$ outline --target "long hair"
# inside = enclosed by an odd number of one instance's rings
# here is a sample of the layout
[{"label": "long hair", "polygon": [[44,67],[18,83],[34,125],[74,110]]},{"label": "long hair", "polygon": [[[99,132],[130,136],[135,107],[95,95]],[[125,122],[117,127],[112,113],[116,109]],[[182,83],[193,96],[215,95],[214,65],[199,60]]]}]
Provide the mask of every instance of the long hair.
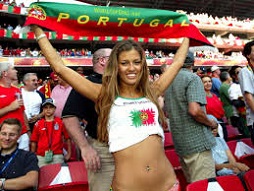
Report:
[{"label": "long hair", "polygon": [[120,53],[134,49],[139,53],[141,59],[142,65],[141,73],[135,85],[135,87],[141,94],[149,99],[158,107],[160,120],[163,122],[164,118],[163,112],[159,106],[156,96],[152,92],[151,87],[149,81],[149,72],[143,48],[137,43],[131,40],[125,40],[127,41],[122,41],[116,44],[113,49],[109,58],[107,66],[103,75],[102,82],[102,86],[100,94],[97,100],[96,106],[96,110],[99,115],[98,120],[98,140],[102,142],[108,142],[108,135],[107,128],[109,117],[110,110],[113,103],[116,98],[120,94],[119,89],[120,84],[118,74],[118,61]]}]

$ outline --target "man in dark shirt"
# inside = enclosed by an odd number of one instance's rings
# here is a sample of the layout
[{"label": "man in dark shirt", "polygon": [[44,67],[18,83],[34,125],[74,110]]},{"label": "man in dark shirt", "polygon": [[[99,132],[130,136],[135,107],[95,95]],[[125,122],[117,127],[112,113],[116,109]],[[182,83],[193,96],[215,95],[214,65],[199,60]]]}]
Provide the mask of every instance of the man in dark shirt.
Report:
[{"label": "man in dark shirt", "polygon": [[4,120],[0,126],[0,142],[1,146],[0,167],[0,190],[22,190],[27,191],[35,189],[37,185],[38,181],[38,172],[39,170],[37,157],[34,153],[20,149],[18,149],[18,145],[17,141],[21,134],[21,124],[19,120],[15,118],[9,118]]},{"label": "man in dark shirt", "polygon": [[[88,170],[89,191],[104,191],[109,189],[112,181],[114,170],[114,161],[112,156],[108,149],[108,145],[104,143],[97,141],[97,122],[98,118],[97,114],[95,110],[95,103],[88,99],[84,97],[74,90],[72,90],[67,100],[64,108],[62,114],[64,124],[70,135],[79,148],[81,152],[81,156],[85,163]],[[106,66],[109,56],[112,50],[108,48],[104,48],[96,51],[93,55],[93,73],[87,77],[91,81],[95,83],[102,83],[102,75]],[[84,119],[87,121],[86,130],[88,137],[84,136],[83,131],[80,126],[80,120]]]}]

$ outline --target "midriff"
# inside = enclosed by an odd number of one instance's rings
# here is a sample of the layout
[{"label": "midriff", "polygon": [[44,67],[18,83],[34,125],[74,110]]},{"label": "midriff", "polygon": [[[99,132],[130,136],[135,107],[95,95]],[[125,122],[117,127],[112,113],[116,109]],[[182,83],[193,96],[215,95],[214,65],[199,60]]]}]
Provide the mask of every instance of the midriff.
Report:
[{"label": "midriff", "polygon": [[113,153],[115,161],[115,172],[112,185],[114,191],[165,191],[170,189],[176,181],[176,177],[172,166],[165,155],[163,144],[160,137],[157,135],[151,135],[143,141],[139,143],[120,151]]}]

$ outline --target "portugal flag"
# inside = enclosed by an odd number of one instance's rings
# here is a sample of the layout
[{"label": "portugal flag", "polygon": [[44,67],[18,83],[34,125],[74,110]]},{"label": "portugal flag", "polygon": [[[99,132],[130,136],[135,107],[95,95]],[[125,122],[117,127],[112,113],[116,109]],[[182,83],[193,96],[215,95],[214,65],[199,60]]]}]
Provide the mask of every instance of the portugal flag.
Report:
[{"label": "portugal flag", "polygon": [[211,45],[205,36],[190,22],[185,14],[171,11],[154,9],[137,8],[94,6],[72,4],[49,2],[37,2],[30,5],[30,7],[25,25],[36,24],[45,28],[55,31],[60,34],[65,34],[71,36],[75,39],[79,39],[82,36],[93,36],[97,38],[107,36],[123,36],[132,37],[135,39],[146,39],[151,38],[158,39],[162,38],[162,39],[187,37],[191,38],[191,45],[197,45],[206,44]]}]

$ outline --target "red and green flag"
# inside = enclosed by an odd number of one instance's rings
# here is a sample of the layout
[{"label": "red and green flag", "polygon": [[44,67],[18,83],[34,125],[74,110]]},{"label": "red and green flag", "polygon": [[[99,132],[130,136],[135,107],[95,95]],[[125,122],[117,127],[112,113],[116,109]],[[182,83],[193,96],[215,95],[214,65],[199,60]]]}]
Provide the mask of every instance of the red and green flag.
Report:
[{"label": "red and green flag", "polygon": [[211,45],[207,39],[188,19],[187,15],[171,11],[154,9],[117,7],[94,6],[49,2],[37,2],[30,5],[30,7],[25,25],[35,24],[57,32],[57,33],[70,35],[75,39],[79,39],[80,36],[93,36],[97,38],[101,36],[133,37],[135,39],[139,41],[150,41],[150,37],[156,41],[161,38],[163,39],[174,38],[188,37],[192,39],[191,44],[194,45],[206,44]]}]

